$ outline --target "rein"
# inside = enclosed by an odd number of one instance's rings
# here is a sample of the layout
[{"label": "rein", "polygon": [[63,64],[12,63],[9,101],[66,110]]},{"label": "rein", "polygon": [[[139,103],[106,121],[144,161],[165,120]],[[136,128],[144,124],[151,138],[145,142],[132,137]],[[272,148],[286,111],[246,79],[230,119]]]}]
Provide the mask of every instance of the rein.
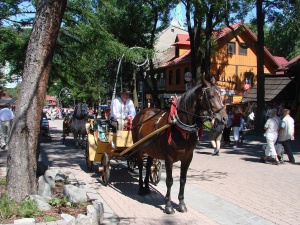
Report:
[{"label": "rein", "polygon": [[181,131],[185,131],[191,133],[197,132],[199,129],[199,127],[197,123],[196,123],[192,125],[188,125],[182,122],[178,116],[177,110],[179,110],[185,113],[201,119],[201,121],[202,123],[207,120],[212,119],[216,116],[214,115],[220,112],[220,111],[224,109],[225,105],[221,104],[223,106],[215,111],[212,110],[212,107],[210,101],[207,99],[209,98],[207,92],[207,91],[210,87],[208,88],[203,88],[204,97],[203,95],[202,98],[205,97],[206,102],[209,107],[209,114],[207,115],[198,115],[194,113],[188,111],[179,107],[178,105],[177,98],[173,98],[172,100],[172,104],[171,109],[172,107],[174,108],[170,110],[170,112],[173,122],[174,120],[176,125]]}]

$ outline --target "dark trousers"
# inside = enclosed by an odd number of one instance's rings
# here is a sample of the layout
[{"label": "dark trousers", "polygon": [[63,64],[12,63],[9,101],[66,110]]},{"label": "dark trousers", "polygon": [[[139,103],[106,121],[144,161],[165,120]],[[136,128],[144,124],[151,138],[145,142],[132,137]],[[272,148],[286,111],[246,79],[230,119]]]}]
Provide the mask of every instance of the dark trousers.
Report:
[{"label": "dark trousers", "polygon": [[286,154],[288,155],[289,161],[294,163],[295,161],[292,150],[290,145],[291,139],[289,139],[285,141],[282,141],[282,144],[284,148]]},{"label": "dark trousers", "polygon": [[226,127],[225,125],[223,132],[223,138],[224,142],[225,142],[229,143],[230,141],[230,137],[231,125],[230,127]]}]

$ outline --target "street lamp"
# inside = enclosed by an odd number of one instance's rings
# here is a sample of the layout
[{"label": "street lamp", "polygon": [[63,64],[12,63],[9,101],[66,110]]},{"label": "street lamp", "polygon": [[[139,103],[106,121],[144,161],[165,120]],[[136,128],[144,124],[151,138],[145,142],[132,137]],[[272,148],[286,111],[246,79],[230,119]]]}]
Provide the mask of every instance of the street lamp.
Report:
[{"label": "street lamp", "polygon": [[69,88],[65,87],[61,89],[58,96],[59,102],[60,104],[58,105],[62,106],[62,102],[60,97],[62,93],[64,93],[69,99],[72,94],[73,98],[74,104],[75,107],[75,100],[74,96],[70,90]]}]

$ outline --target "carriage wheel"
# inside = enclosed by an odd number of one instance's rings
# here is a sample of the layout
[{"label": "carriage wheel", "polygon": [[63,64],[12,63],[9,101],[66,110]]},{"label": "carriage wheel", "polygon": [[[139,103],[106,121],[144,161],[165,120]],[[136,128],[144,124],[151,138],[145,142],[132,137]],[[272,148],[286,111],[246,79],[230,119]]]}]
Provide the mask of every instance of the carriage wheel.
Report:
[{"label": "carriage wheel", "polygon": [[130,172],[133,172],[137,165],[137,161],[136,157],[131,156],[131,158],[130,156],[127,160],[127,165]]},{"label": "carriage wheel", "polygon": [[151,166],[151,171],[150,180],[152,184],[157,185],[161,179],[161,169],[162,171],[161,161],[157,159],[153,159],[153,164]]},{"label": "carriage wheel", "polygon": [[89,172],[91,172],[93,168],[93,160],[92,162],[89,158],[89,143],[87,140],[86,144],[85,153],[87,168]]},{"label": "carriage wheel", "polygon": [[102,180],[105,185],[108,185],[109,184],[110,174],[110,163],[109,158],[107,154],[108,153],[103,153],[102,157],[101,166],[103,167],[102,176]]}]

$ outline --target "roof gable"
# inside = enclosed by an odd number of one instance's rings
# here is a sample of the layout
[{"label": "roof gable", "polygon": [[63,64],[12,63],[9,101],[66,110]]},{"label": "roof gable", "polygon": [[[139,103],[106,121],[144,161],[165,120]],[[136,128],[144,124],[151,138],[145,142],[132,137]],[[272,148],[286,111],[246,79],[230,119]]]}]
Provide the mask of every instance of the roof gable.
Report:
[{"label": "roof gable", "polygon": [[[255,42],[257,41],[257,37],[253,32],[247,25],[242,22],[238,22],[230,26],[236,31],[244,28],[244,33],[245,31],[248,36],[250,36],[254,43]],[[175,42],[171,45],[175,46],[184,45],[190,45],[190,43],[189,34],[178,34],[175,39]],[[231,30],[230,28],[226,27],[217,31],[213,31],[213,34],[217,36],[216,41],[216,42],[220,41],[220,39],[224,38],[230,35],[232,35]],[[270,61],[278,67],[280,66],[279,61],[276,61],[274,57],[266,47],[264,47],[264,51],[266,56],[270,59]],[[178,63],[182,63],[181,61],[183,56],[187,54],[185,54],[181,56],[175,59],[174,59],[174,63],[169,64],[175,65]],[[186,53],[190,54],[190,50]],[[166,64],[162,65],[166,67]],[[178,59],[180,60],[176,60],[176,59]]]}]

